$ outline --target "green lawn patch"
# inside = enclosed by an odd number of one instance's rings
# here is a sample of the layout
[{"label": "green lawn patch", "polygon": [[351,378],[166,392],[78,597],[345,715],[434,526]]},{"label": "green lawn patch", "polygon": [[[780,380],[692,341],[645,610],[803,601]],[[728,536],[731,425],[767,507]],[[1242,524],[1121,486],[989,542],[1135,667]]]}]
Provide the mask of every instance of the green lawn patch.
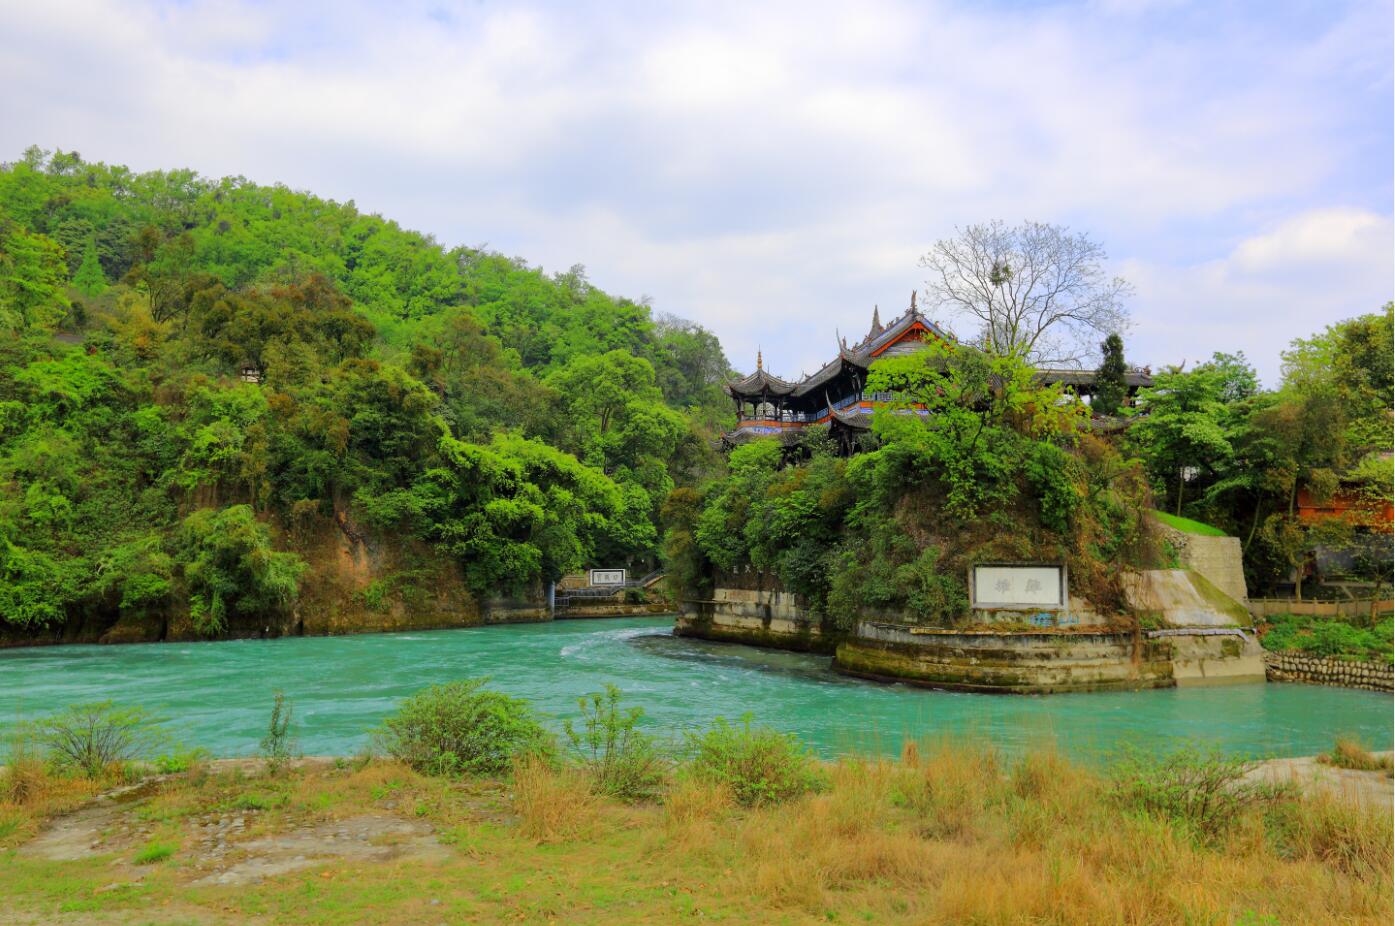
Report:
[{"label": "green lawn patch", "polygon": [[1190,519],[1170,514],[1157,510],[1149,512],[1160,522],[1184,533],[1195,535],[1224,537],[1228,535],[1219,528]]}]

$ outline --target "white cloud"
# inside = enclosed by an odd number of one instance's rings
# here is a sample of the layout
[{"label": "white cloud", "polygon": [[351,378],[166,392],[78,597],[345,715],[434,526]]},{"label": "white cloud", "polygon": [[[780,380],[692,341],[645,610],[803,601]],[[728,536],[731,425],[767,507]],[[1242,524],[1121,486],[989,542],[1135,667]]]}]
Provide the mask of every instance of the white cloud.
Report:
[{"label": "white cloud", "polygon": [[874,302],[898,312],[920,279],[915,257],[958,225],[995,218],[1056,221],[1092,232],[1138,285],[1136,349],[1161,363],[1203,347],[1274,353],[1266,339],[1304,335],[1333,311],[1362,311],[1377,283],[1389,294],[1390,192],[1390,37],[1388,4],[1355,0],[1335,13],[1300,6],[1286,11],[1258,1],[1252,9],[1131,0],[1035,8],[919,3],[715,3],[646,7],[490,5],[257,4],[210,0],[168,5],[102,0],[0,1],[0,81],[0,158],[38,142],[141,168],[181,166],[287,183],[372,208],[448,242],[484,243],[556,268],[586,262],[595,283],[713,326],[738,365],[748,365],[759,341],[776,370],[812,369],[828,355],[835,327],[859,335]]},{"label": "white cloud", "polygon": [[1375,311],[1395,294],[1391,269],[1395,245],[1395,230],[1390,217],[1356,209],[1328,209],[1300,213],[1242,241],[1224,258],[1189,265],[1169,266],[1133,261],[1125,271],[1138,285],[1135,342],[1144,346],[1147,355],[1130,357],[1136,362],[1171,363],[1204,361],[1215,351],[1244,351],[1270,386],[1278,383],[1280,353],[1294,338],[1307,336],[1339,320]]}]

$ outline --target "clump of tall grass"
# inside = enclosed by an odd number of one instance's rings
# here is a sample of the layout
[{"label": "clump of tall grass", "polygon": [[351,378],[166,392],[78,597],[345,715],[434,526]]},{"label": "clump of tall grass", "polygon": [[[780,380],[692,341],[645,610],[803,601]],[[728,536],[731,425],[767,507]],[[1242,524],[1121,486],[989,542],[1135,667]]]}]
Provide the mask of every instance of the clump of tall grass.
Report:
[{"label": "clump of tall grass", "polygon": [[513,771],[513,805],[520,818],[520,829],[524,835],[541,843],[552,843],[581,837],[591,833],[599,820],[599,804],[587,775],[578,768],[554,764],[535,754],[526,754],[519,757]]},{"label": "clump of tall grass", "polygon": [[1389,771],[1393,768],[1390,756],[1375,756],[1359,741],[1350,737],[1338,737],[1331,751],[1318,757],[1319,761],[1338,768],[1361,771]]},{"label": "clump of tall grass", "polygon": [[1255,761],[1227,755],[1218,750],[1187,746],[1159,756],[1130,748],[1117,757],[1111,770],[1111,795],[1122,810],[1144,813],[1186,826],[1202,839],[1213,840],[1222,838],[1249,807],[1270,805],[1293,793],[1289,786],[1247,779],[1247,775],[1256,767]]}]

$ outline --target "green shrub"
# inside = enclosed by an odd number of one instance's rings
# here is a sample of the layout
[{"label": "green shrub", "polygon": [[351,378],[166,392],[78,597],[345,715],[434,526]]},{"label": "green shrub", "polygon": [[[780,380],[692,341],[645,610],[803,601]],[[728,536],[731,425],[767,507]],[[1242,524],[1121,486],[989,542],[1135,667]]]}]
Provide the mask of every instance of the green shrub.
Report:
[{"label": "green shrub", "polygon": [[1395,624],[1388,618],[1372,628],[1360,628],[1339,619],[1297,615],[1277,615],[1269,619],[1269,628],[1260,640],[1264,648],[1277,652],[1297,652],[1315,656],[1370,660],[1383,659],[1392,661],[1392,635],[1395,631]]},{"label": "green shrub", "polygon": [[176,774],[184,772],[208,757],[208,752],[200,747],[185,751],[177,750],[161,754],[155,758],[154,763],[158,772],[162,774]]},{"label": "green shrub", "polygon": [[767,727],[753,727],[748,714],[739,725],[732,725],[719,716],[706,731],[691,736],[689,742],[692,754],[688,770],[698,779],[728,787],[736,801],[744,807],[780,803],[823,786],[823,778],[812,755],[793,734],[784,734]]},{"label": "green shrub", "polygon": [[623,694],[616,686],[608,684],[604,692],[597,692],[578,698],[578,706],[582,713],[582,728],[579,732],[571,720],[565,720],[563,726],[573,752],[591,774],[595,790],[628,801],[644,800],[653,797],[663,785],[667,763],[655,740],[636,728],[644,709],[637,707],[622,709],[619,705]]},{"label": "green shrub", "polygon": [[296,744],[289,731],[292,718],[293,709],[290,703],[286,700],[283,692],[277,691],[274,696],[274,701],[266,736],[261,740],[260,747],[269,774],[279,774],[294,756]]},{"label": "green shrub", "polygon": [[51,762],[60,769],[79,772],[93,778],[101,777],[114,765],[145,758],[167,740],[159,720],[141,708],[118,707],[109,701],[68,706],[60,712],[34,722],[32,729],[35,739],[45,750]]},{"label": "green shrub", "polygon": [[1246,775],[1256,766],[1253,760],[1228,756],[1216,748],[1203,749],[1188,746],[1167,754],[1155,755],[1132,749],[1126,750],[1111,767],[1112,797],[1123,808],[1183,825],[1205,840],[1213,840],[1225,834],[1243,811],[1252,806],[1270,804],[1289,794],[1290,789],[1262,782],[1246,781]]},{"label": "green shrub", "polygon": [[376,733],[379,745],[389,754],[422,773],[447,776],[505,774],[511,769],[515,756],[532,752],[551,753],[553,744],[528,702],[483,688],[488,679],[481,678],[434,685],[408,698],[394,715],[387,718]]}]

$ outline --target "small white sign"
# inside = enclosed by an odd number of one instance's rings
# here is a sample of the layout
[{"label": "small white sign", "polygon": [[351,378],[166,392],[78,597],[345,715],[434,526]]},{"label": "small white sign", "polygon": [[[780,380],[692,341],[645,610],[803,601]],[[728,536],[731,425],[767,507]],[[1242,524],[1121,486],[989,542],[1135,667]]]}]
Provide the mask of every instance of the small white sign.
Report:
[{"label": "small white sign", "polygon": [[1018,607],[1064,608],[1067,603],[1063,566],[986,565],[973,567],[973,606],[978,607]]},{"label": "small white sign", "polygon": [[594,587],[599,586],[623,586],[626,581],[626,569],[612,569],[608,570],[594,569],[590,571],[590,585]]}]

